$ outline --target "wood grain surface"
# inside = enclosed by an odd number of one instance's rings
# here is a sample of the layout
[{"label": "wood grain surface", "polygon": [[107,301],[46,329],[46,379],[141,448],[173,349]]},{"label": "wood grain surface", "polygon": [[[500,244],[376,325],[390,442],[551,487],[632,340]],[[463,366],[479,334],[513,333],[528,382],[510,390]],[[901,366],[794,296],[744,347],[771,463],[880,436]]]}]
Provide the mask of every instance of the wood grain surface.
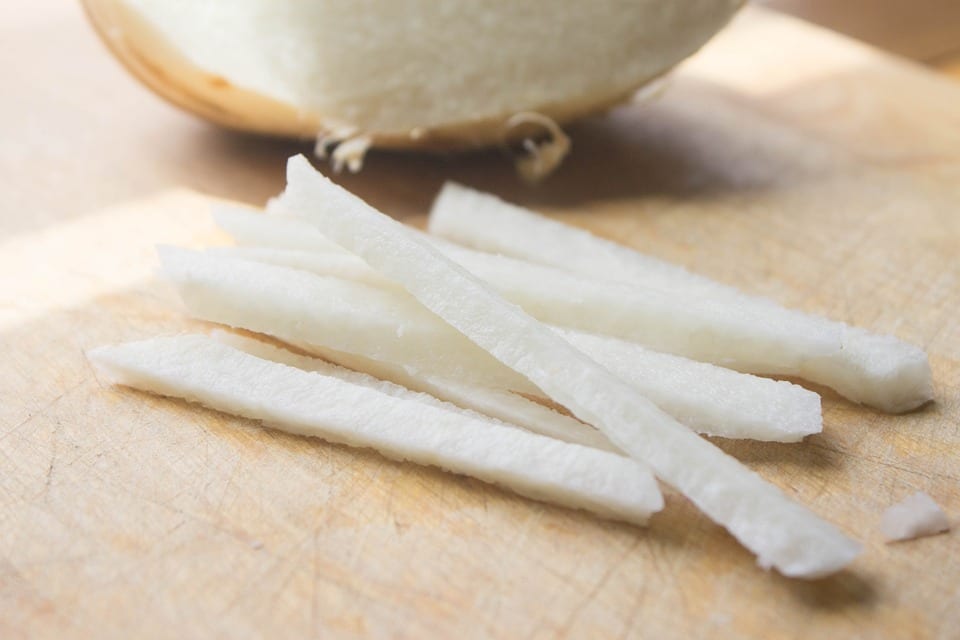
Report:
[{"label": "wood grain surface", "polygon": [[200,244],[218,239],[205,213],[211,196],[261,203],[282,188],[283,158],[305,147],[224,133],[171,109],[133,83],[100,47],[71,3],[43,13],[18,0],[0,8],[3,73],[0,227],[0,638],[325,637],[952,638],[960,627],[960,546],[955,533],[887,546],[877,532],[882,509],[916,490],[928,491],[958,523],[960,492],[960,86],[907,63],[793,20],[752,8],[679,72],[656,100],[623,108],[573,128],[574,155],[558,174],[536,189],[520,184],[498,152],[448,159],[372,153],[364,172],[339,181],[399,218],[421,215],[444,178],[460,179],[755,293],[921,344],[931,354],[937,402],[911,415],[888,417],[824,394],[825,432],[797,446],[725,441],[718,444],[865,543],[865,553],[849,570],[826,580],[799,583],[760,570],[734,540],[675,494],[645,530],[526,500],[469,479],[386,460],[373,453],[263,430],[250,422],[98,383],[82,353],[89,346],[198,327],[184,319],[172,291],[152,276],[156,243]]}]

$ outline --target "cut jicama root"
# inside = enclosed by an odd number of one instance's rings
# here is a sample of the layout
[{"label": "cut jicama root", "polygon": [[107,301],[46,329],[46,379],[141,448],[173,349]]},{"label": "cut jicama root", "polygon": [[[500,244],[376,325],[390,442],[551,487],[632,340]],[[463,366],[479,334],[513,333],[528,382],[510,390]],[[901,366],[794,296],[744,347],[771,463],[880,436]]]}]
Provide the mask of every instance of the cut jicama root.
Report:
[{"label": "cut jicama root", "polygon": [[321,277],[302,271],[171,247],[159,247],[159,253],[164,274],[173,282],[190,313],[198,318],[273,336],[285,342],[308,348],[315,345],[360,354],[406,368],[412,373],[423,373],[468,383],[535,394],[540,391],[523,376],[506,368],[455,330],[441,322],[413,298],[357,282],[330,277]]},{"label": "cut jicama root", "polygon": [[469,414],[418,400],[415,392],[391,393],[336,377],[268,361],[201,335],[185,335],[99,348],[89,353],[90,359],[114,381],[135,388],[200,403],[211,408],[260,421],[275,428],[354,446],[375,448],[387,457],[435,466],[503,486],[525,496],[560,505],[587,510],[605,517],[641,524],[662,507],[662,497],[651,475],[640,465],[624,457],[536,435]]},{"label": "cut jicama root", "polygon": [[344,254],[343,249],[328,240],[314,228],[299,220],[290,217],[266,214],[250,208],[220,204],[214,207],[212,214],[215,223],[234,238],[238,245],[281,248],[321,253],[328,252]]},{"label": "cut jicama root", "polygon": [[[681,295],[643,290],[617,283],[598,282],[554,268],[466,249],[438,239],[428,238],[437,248],[535,317],[549,323],[640,342],[653,349],[740,370],[791,375],[799,375],[809,363],[831,357],[841,346],[840,334],[830,331],[807,331],[790,317],[773,318],[728,304],[690,300]],[[231,255],[315,272],[327,276],[345,277],[387,288],[397,288],[354,256],[327,250],[330,242],[315,230],[302,229],[302,222],[285,216],[263,216],[258,223],[266,243],[290,249],[244,248],[233,250]],[[709,423],[698,423],[708,431]],[[265,229],[275,221],[274,229]],[[277,206],[283,207],[282,196]]]},{"label": "cut jicama root", "polygon": [[886,509],[882,516],[880,525],[881,533],[888,542],[903,541],[944,532],[950,530],[950,524],[946,515],[937,503],[927,494],[923,492],[918,492],[897,503]]},{"label": "cut jicama root", "polygon": [[402,284],[417,300],[504,364],[530,379],[555,401],[569,409],[577,417],[600,428],[611,441],[634,458],[649,465],[662,480],[675,487],[758,556],[760,566],[774,567],[787,576],[810,578],[826,575],[844,567],[860,552],[860,546],[831,525],[785,496],[781,491],[679,423],[555,333],[513,305],[396,221],[387,217],[317,173],[302,156],[288,163],[288,185],[282,201],[287,210],[313,223],[327,237],[365,260],[370,266]]},{"label": "cut jicama root", "polygon": [[[629,286],[660,290],[666,301],[718,300],[717,309],[737,310],[744,322],[753,323],[758,337],[773,329],[782,329],[784,344],[773,347],[767,360],[737,348],[728,361],[722,352],[711,353],[694,344],[695,353],[677,342],[666,342],[643,327],[643,334],[627,335],[618,325],[592,327],[699,359],[705,359],[750,373],[794,375],[832,388],[851,400],[896,413],[914,409],[933,398],[930,366],[923,350],[889,336],[877,335],[837,322],[791,310],[695,274],[505,202],[493,196],[448,183],[434,203],[428,226],[431,232],[472,247],[521,258],[606,281],[618,281]],[[653,300],[645,291],[637,297]],[[585,280],[598,288],[594,280]],[[602,303],[600,297],[591,304]]]},{"label": "cut jicama root", "polygon": [[740,373],[724,368],[642,348],[638,345],[606,337],[554,328],[570,343],[641,393],[680,422],[701,433],[723,437],[785,442],[798,442],[806,436],[823,431],[820,395],[794,384]]},{"label": "cut jicama root", "polygon": [[[267,334],[329,358],[328,349],[383,363],[377,370],[363,369],[406,385],[412,379],[440,378],[462,384],[543,396],[542,392],[522,376],[502,365],[424,308],[394,283],[392,291],[324,276],[229,257],[222,250],[213,255],[166,247],[160,252],[164,270],[177,287],[190,312],[202,319]],[[762,440],[793,442],[822,429],[819,396],[796,385],[752,376],[670,355],[655,353],[624,341],[566,331],[563,336],[651,399],[658,406],[701,432],[728,437],[749,437]],[[317,268],[339,258],[352,267],[357,256],[273,251],[269,256],[282,264]],[[390,376],[390,372],[402,371],[407,381]]]},{"label": "cut jicama root", "polygon": [[208,248],[206,253],[232,259],[246,260],[306,271],[323,276],[328,276],[360,282],[387,289],[402,290],[398,285],[373,270],[364,262],[355,256],[344,252],[319,252],[290,249],[276,249],[271,247],[233,246]]},{"label": "cut jicama root", "polygon": [[212,336],[219,341],[255,356],[307,370],[336,376],[347,381],[367,386],[395,395],[398,390],[419,392],[417,399],[427,402],[439,400],[441,405],[454,406],[481,414],[527,430],[563,441],[613,452],[619,452],[601,432],[570,417],[510,392],[423,376],[409,374],[402,368],[375,362],[364,358],[330,350],[320,350],[326,361],[293,353],[253,339],[222,331],[215,331]]},{"label": "cut jicama root", "polygon": [[436,397],[453,404],[526,429],[532,432],[573,443],[613,452],[622,453],[600,431],[575,419],[509,391],[467,384],[411,373],[401,367],[376,362],[360,356],[320,349],[321,355],[341,364],[362,371],[369,371],[378,377]]}]

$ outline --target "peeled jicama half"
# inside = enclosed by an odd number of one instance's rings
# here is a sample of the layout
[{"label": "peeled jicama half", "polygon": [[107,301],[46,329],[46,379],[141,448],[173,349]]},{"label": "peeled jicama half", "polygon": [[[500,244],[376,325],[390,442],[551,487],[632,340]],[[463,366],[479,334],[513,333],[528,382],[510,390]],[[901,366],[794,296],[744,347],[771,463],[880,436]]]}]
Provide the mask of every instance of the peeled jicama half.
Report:
[{"label": "peeled jicama half", "polygon": [[330,135],[385,147],[462,148],[495,145],[508,137],[518,114],[533,112],[562,123],[628,99],[638,87],[656,78],[698,49],[731,18],[743,0],[563,0],[518,2],[514,0],[272,0],[82,0],[93,23],[114,54],[145,84],[177,105],[222,125],[255,132],[306,137]]}]

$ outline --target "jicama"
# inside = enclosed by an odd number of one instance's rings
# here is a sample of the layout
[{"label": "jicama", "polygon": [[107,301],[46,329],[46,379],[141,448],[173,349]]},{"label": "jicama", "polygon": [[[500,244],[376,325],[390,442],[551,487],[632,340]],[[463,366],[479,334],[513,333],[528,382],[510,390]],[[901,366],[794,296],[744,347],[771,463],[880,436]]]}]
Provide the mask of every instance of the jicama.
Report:
[{"label": "jicama", "polygon": [[117,383],[167,396],[182,398],[217,410],[261,421],[274,428],[354,446],[375,448],[385,456],[467,474],[542,501],[588,510],[601,516],[641,524],[662,507],[662,496],[647,469],[624,457],[530,433],[458,411],[419,401],[413,392],[397,395],[364,385],[262,359],[202,335],[181,335],[94,349],[88,354],[92,362]]},{"label": "jicama", "polygon": [[715,299],[719,306],[737,310],[754,318],[758,333],[763,333],[763,325],[787,327],[787,340],[800,350],[792,362],[778,345],[770,354],[771,358],[781,358],[780,362],[753,361],[738,354],[721,364],[751,373],[795,375],[830,387],[852,400],[894,413],[911,410],[933,398],[930,366],[923,350],[889,336],[878,335],[834,321],[788,309],[637,252],[505,202],[491,195],[480,193],[455,184],[445,185],[430,214],[429,231],[475,248],[521,258],[606,281],[668,292],[677,300]]},{"label": "jicama", "polygon": [[426,402],[443,401],[437,404],[457,407],[478,413],[533,432],[568,442],[614,452],[619,452],[601,432],[570,417],[510,392],[408,373],[402,368],[369,361],[359,357],[326,349],[318,350],[327,360],[296,354],[260,341],[223,331],[215,331],[212,335],[216,340],[255,356],[307,370],[336,376],[349,382],[366,385],[388,393],[404,395],[410,390],[419,392],[418,399]]},{"label": "jicama", "polygon": [[[636,388],[681,422],[702,433],[727,437],[792,442],[821,430],[819,395],[787,382],[768,380],[676,356],[651,351],[631,342],[554,327],[579,348]],[[328,253],[275,249],[253,249],[242,247],[218,249],[217,253],[315,272],[319,275],[349,278],[391,289],[398,289],[399,285],[376,272],[354,255],[343,253]],[[446,247],[438,247],[449,256],[462,253]]]},{"label": "jicama", "polygon": [[[549,323],[639,342],[653,349],[748,372],[799,375],[821,360],[832,358],[842,344],[839,333],[828,331],[809,331],[791,315],[785,316],[772,307],[763,313],[737,305],[694,299],[668,292],[643,290],[620,283],[600,282],[553,268],[471,250],[431,239],[437,248],[535,317]],[[249,257],[271,263],[303,268],[327,275],[345,276],[384,287],[383,277],[371,274],[354,258],[326,251],[329,240],[315,230],[311,233],[283,215],[271,215],[258,222],[262,229],[275,221],[275,228],[262,233],[269,243],[295,249],[314,247],[309,250],[280,254],[261,248],[257,257],[250,249],[239,249]]]},{"label": "jicama", "polygon": [[400,289],[397,285],[373,270],[357,257],[346,253],[319,252],[285,249],[276,249],[271,247],[231,246],[207,248],[207,253],[228,258],[247,260],[311,272],[323,276],[329,276],[361,282],[383,288]]},{"label": "jicama", "polygon": [[282,202],[286,210],[315,224],[325,236],[361,257],[372,267],[400,283],[425,306],[506,365],[526,376],[549,396],[579,418],[600,428],[612,442],[636,459],[649,465],[660,479],[675,487],[758,556],[760,566],[776,568],[786,576],[809,578],[830,574],[847,565],[860,552],[860,546],[823,520],[657,408],[635,390],[568,343],[563,338],[496,294],[493,290],[403,227],[314,171],[304,157],[294,157],[288,164],[288,184]]},{"label": "jicama", "polygon": [[880,525],[881,533],[888,542],[903,541],[944,532],[950,529],[949,519],[939,505],[927,494],[923,492],[918,492],[887,508],[882,515]]},{"label": "jicama", "polygon": [[[178,289],[190,313],[202,319],[267,334],[327,357],[325,349],[349,353],[382,363],[415,378],[438,378],[459,383],[539,396],[543,393],[526,379],[503,365],[426,310],[404,291],[380,289],[363,283],[229,257],[221,252],[206,254],[183,249],[162,248],[160,253],[164,271]],[[565,331],[563,335],[645,394],[667,412],[681,417],[701,432],[728,437],[749,437],[764,440],[795,441],[822,429],[819,396],[796,385],[755,377],[665,354],[658,354],[626,342]],[[302,265],[310,254],[301,254],[292,264]],[[331,256],[317,255],[314,260],[325,263]]]},{"label": "jicama", "polygon": [[426,372],[443,378],[536,394],[539,390],[524,377],[506,368],[455,330],[441,322],[414,299],[380,288],[332,277],[320,277],[307,272],[172,247],[160,247],[158,251],[164,273],[175,285],[190,313],[200,319],[271,335],[285,342],[306,347],[318,345],[367,356],[407,368],[413,373]]},{"label": "jicama", "polygon": [[[534,112],[564,122],[629,101],[641,86],[661,76],[699,48],[730,19],[743,0],[590,0],[491,1],[463,0],[237,0],[83,0],[89,17],[113,53],[147,86],[178,105],[214,122],[249,131],[297,138],[323,136],[322,140],[345,141],[341,148],[376,146],[421,149],[466,149],[498,145],[517,134],[516,120]],[[351,155],[338,149],[333,156],[348,161]]]},{"label": "jicama", "polygon": [[237,243],[243,246],[271,247],[319,252],[345,253],[342,248],[328,240],[314,228],[298,220],[285,216],[264,214],[258,210],[233,205],[219,204],[213,207],[212,215],[215,223],[234,238]]}]

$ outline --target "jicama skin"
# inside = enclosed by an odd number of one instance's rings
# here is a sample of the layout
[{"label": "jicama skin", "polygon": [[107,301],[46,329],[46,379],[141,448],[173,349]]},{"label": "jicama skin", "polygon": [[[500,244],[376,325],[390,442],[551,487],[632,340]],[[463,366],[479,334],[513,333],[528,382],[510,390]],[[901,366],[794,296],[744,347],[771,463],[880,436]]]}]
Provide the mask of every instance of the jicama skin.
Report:
[{"label": "jicama skin", "polygon": [[302,156],[288,162],[288,183],[282,202],[286,210],[314,223],[325,236],[364,259],[372,267],[400,283],[426,307],[451,324],[506,365],[528,377],[552,399],[569,409],[577,417],[600,428],[619,448],[649,465],[660,479],[675,487],[755,554],[761,567],[774,567],[789,577],[813,578],[830,574],[847,565],[861,551],[859,545],[705,440],[693,433],[544,325],[506,301],[487,286],[404,227],[318,174]]},{"label": "jicama skin", "polygon": [[448,182],[435,202],[430,215],[429,232],[475,248],[529,260],[597,279],[619,281],[628,285],[670,292],[682,299],[713,299],[751,314],[766,324],[790,326],[797,338],[821,336],[833,345],[827,354],[811,352],[812,358],[799,360],[789,367],[770,366],[766,363],[735,360],[724,364],[745,372],[795,375],[833,388],[848,399],[894,413],[909,411],[933,399],[931,371],[926,355],[921,349],[890,336],[878,335],[842,323],[784,308],[768,300],[753,296],[575,228],[507,203],[492,196]]},{"label": "jicama skin", "polygon": [[[330,349],[388,365],[367,372],[386,377],[398,370],[416,378],[440,378],[464,384],[542,396],[542,392],[528,380],[496,361],[459,333],[427,311],[394,283],[392,290],[378,290],[366,285],[228,257],[220,250],[213,254],[167,248],[160,250],[164,270],[177,287],[190,312],[202,319],[267,334],[328,358]],[[666,412],[684,417],[692,428],[714,435],[792,442],[823,428],[818,396],[798,386],[743,374],[665,354],[659,354],[613,338],[583,336],[578,344],[585,352],[634,386]],[[289,264],[326,264],[334,255],[300,253]],[[348,264],[359,259],[343,254]],[[567,331],[567,339],[579,334]],[[393,376],[394,382],[408,383]]]},{"label": "jicama skin", "polygon": [[565,415],[510,392],[407,373],[403,368],[378,363],[332,350],[322,350],[322,355],[330,361],[296,354],[260,341],[223,331],[215,331],[212,335],[218,341],[258,357],[306,370],[334,376],[356,384],[362,384],[390,394],[405,397],[415,395],[419,401],[433,403],[443,407],[477,413],[529,431],[568,442],[613,452],[620,452],[599,431]]},{"label": "jicama skin", "polygon": [[94,349],[88,357],[117,383],[164,395],[182,398],[221,411],[261,421],[274,428],[358,447],[371,447],[391,458],[435,466],[503,486],[527,497],[589,511],[605,517],[641,524],[662,507],[662,497],[653,479],[643,467],[626,458],[587,447],[565,443],[469,415],[328,376],[261,359],[201,335],[181,335]]}]

